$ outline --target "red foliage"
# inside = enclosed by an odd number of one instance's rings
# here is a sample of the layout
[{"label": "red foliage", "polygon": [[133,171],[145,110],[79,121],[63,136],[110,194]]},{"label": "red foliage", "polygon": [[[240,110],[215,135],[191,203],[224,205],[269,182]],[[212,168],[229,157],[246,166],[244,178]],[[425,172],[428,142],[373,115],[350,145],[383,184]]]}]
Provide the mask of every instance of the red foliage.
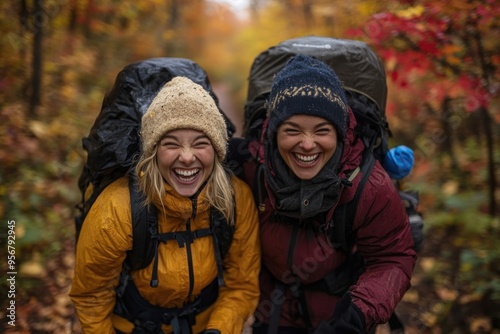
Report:
[{"label": "red foliage", "polygon": [[[400,11],[378,13],[372,16],[372,20],[365,25],[365,30],[350,31],[355,36],[365,35],[381,57],[390,65],[387,69],[388,76],[398,87],[415,90],[414,83],[419,78],[426,84],[421,84],[421,95],[430,103],[442,100],[444,91],[438,89],[446,80],[446,89],[453,92],[455,98],[462,97],[467,101],[465,105],[468,111],[474,111],[481,107],[487,108],[498,89],[493,83],[499,81],[500,71],[494,51],[479,53],[478,48],[479,42],[484,49],[486,39],[491,38],[488,29],[497,29],[493,22],[500,16],[500,5],[498,1],[475,2],[457,0],[444,7],[442,3],[426,0],[410,1],[400,0],[401,7]],[[434,86],[438,94],[424,94]],[[484,63],[489,64],[492,71],[485,70]],[[494,54],[490,58],[484,54]],[[493,80],[485,80],[487,75]]]}]

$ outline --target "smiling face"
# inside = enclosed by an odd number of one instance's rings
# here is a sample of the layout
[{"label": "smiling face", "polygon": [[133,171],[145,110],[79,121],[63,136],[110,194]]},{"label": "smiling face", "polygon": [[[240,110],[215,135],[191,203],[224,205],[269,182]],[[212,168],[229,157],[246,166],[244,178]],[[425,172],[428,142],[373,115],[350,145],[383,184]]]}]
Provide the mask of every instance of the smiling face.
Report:
[{"label": "smiling face", "polygon": [[171,186],[182,196],[188,197],[194,195],[209,177],[213,171],[215,159],[215,151],[209,138],[201,132],[196,130],[181,129],[171,131],[167,133],[160,139],[157,150],[157,159],[160,172],[167,183]]},{"label": "smiling face", "polygon": [[279,152],[286,164],[299,179],[307,180],[311,179],[319,173],[333,155],[337,147],[337,132],[333,124],[323,118],[314,116],[304,115],[294,115],[283,122],[279,127],[277,131],[277,144]]}]

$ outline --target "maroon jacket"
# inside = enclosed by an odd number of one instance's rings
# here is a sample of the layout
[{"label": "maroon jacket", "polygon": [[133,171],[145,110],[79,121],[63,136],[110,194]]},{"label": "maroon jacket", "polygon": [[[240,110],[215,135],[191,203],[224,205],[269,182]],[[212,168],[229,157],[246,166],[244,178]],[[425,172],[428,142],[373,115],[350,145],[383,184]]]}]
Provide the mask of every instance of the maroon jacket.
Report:
[{"label": "maroon jacket", "polygon": [[[407,215],[398,193],[389,177],[377,161],[364,188],[358,206],[353,227],[353,232],[356,239],[356,248],[365,259],[365,271],[350,289],[352,300],[364,314],[367,328],[371,328],[376,324],[387,322],[394,309],[410,286],[410,280],[416,259]],[[344,262],[347,255],[331,245],[326,231],[300,228],[294,249],[291,266],[288,257],[293,227],[289,224],[277,222],[273,210],[272,196],[267,196],[265,210],[260,215],[260,230],[264,270],[260,274],[261,298],[255,314],[257,322],[262,321],[269,323],[273,308],[272,303],[282,299],[281,293],[276,290],[276,279],[291,285],[298,276],[303,286],[320,280]],[[320,290],[304,290],[313,327],[317,327],[322,320],[331,318],[337,301],[341,296],[332,295]],[[356,122],[350,111],[350,126],[347,132],[341,164],[342,168],[340,176],[345,177],[360,164],[364,147],[361,140],[354,141],[354,129]],[[292,297],[291,289],[286,289],[280,317],[280,326],[306,328],[304,320],[298,316],[299,305],[297,299]],[[360,172],[353,181],[352,187],[344,187],[338,205],[349,202],[354,196],[362,176]],[[312,224],[319,226],[325,223],[325,217],[319,217]],[[335,206],[329,212],[327,219],[332,216]]]}]

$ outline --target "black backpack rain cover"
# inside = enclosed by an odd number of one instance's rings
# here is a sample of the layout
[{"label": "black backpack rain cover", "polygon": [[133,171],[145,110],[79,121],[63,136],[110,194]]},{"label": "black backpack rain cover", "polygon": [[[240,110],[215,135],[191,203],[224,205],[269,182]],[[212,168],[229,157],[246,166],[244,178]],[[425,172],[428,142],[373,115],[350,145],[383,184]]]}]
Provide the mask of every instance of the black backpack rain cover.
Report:
[{"label": "black backpack rain cover", "polygon": [[194,61],[182,58],[153,58],[127,65],[119,73],[111,90],[104,98],[100,113],[90,131],[89,135],[82,140],[83,148],[87,153],[87,160],[78,181],[78,185],[82,195],[82,201],[77,207],[79,211],[75,219],[77,240],[83,222],[90,208],[97,197],[107,185],[124,175],[134,167],[140,151],[140,140],[139,135],[142,117],[155,96],[165,83],[177,76],[184,76],[199,84],[210,93],[226,121],[228,129],[228,136],[232,137],[235,131],[235,126],[221,110],[217,97],[213,91],[206,72]]}]

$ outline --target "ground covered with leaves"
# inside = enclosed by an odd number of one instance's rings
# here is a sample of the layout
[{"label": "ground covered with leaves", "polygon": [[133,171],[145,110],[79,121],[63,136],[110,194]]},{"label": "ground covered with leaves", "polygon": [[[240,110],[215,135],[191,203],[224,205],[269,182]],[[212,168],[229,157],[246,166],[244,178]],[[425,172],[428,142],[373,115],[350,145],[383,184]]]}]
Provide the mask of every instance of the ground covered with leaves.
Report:
[{"label": "ground covered with leaves", "polygon": [[[500,303],[492,301],[488,295],[474,294],[471,290],[452,283],[447,280],[440,281],[437,272],[438,257],[442,255],[444,250],[452,250],[454,246],[452,234],[433,231],[427,233],[426,241],[418,261],[412,280],[413,285],[397,308],[397,313],[405,326],[405,333],[410,334],[472,333],[477,334],[489,333],[496,334],[500,333]],[[19,279],[18,285],[22,285],[23,289],[16,296],[16,327],[9,326],[7,322],[1,323],[4,333],[35,333],[39,334],[58,333],[81,333],[79,324],[68,296],[74,268],[74,243],[70,240],[65,240],[60,252],[45,260],[36,258],[23,265],[23,272]],[[377,334],[391,333],[387,325],[378,327]]]}]

